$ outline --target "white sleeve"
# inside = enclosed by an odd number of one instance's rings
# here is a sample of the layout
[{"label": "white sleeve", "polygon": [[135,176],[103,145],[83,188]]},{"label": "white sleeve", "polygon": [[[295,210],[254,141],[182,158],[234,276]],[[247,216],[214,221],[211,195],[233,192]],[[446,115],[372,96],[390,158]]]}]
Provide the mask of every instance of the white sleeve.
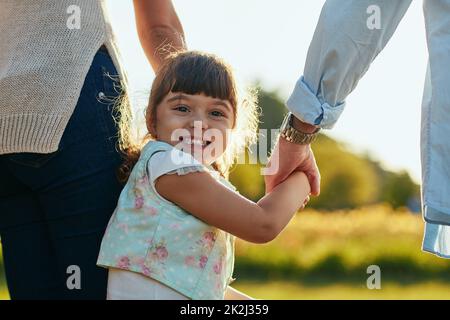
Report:
[{"label": "white sleeve", "polygon": [[161,176],[165,174],[175,174],[182,175],[187,174],[191,172],[203,172],[208,170],[199,162],[195,159],[189,154],[181,151],[175,148],[167,150],[163,150],[155,152],[150,158],[147,165],[147,170],[150,184],[154,189],[154,184],[156,180]]}]

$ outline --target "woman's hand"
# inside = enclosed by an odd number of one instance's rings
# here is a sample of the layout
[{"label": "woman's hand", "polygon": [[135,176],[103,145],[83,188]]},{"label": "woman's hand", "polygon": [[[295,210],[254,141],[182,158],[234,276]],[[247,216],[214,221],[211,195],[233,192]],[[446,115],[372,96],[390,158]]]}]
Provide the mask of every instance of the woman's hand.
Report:
[{"label": "woman's hand", "polygon": [[175,50],[182,50],[186,49],[185,38],[183,29],[177,14],[171,0],[154,0],[148,1],[134,0],[134,6],[137,31],[143,49],[155,72],[158,70],[162,62],[166,56]]}]

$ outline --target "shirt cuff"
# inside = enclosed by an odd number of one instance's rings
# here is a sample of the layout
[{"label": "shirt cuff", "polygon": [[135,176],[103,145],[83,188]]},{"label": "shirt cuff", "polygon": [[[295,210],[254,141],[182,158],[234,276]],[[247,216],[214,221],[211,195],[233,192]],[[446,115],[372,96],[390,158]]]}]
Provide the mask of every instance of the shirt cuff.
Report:
[{"label": "shirt cuff", "polygon": [[431,223],[425,221],[425,228],[422,249],[427,252],[434,254],[440,257],[450,259],[450,226]]},{"label": "shirt cuff", "polygon": [[323,129],[332,129],[343,111],[345,106],[345,102],[340,103],[335,106],[332,106],[325,102],[321,102],[304,81],[303,75],[297,82],[293,92],[287,101],[286,104],[289,110],[299,119],[304,122],[318,126]]}]

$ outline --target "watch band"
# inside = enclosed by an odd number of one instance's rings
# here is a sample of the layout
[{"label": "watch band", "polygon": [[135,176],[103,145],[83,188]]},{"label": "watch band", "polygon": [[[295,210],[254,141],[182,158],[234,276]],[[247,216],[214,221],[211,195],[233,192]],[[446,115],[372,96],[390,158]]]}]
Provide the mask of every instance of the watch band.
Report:
[{"label": "watch band", "polygon": [[293,143],[302,145],[309,144],[313,142],[317,136],[320,129],[319,127],[315,132],[311,133],[305,133],[295,129],[292,125],[294,115],[289,112],[285,117],[282,124],[281,129],[281,136],[288,141]]}]

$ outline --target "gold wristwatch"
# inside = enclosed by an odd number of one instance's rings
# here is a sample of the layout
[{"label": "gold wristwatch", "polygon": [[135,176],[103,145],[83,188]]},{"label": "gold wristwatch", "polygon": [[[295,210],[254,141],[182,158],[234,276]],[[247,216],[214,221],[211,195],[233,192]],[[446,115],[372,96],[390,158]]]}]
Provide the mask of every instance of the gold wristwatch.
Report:
[{"label": "gold wristwatch", "polygon": [[312,143],[317,136],[321,128],[317,128],[313,133],[305,133],[300,131],[296,129],[292,126],[294,116],[290,111],[285,117],[282,124],[280,129],[281,133],[280,133],[283,138],[290,142],[303,145]]}]

